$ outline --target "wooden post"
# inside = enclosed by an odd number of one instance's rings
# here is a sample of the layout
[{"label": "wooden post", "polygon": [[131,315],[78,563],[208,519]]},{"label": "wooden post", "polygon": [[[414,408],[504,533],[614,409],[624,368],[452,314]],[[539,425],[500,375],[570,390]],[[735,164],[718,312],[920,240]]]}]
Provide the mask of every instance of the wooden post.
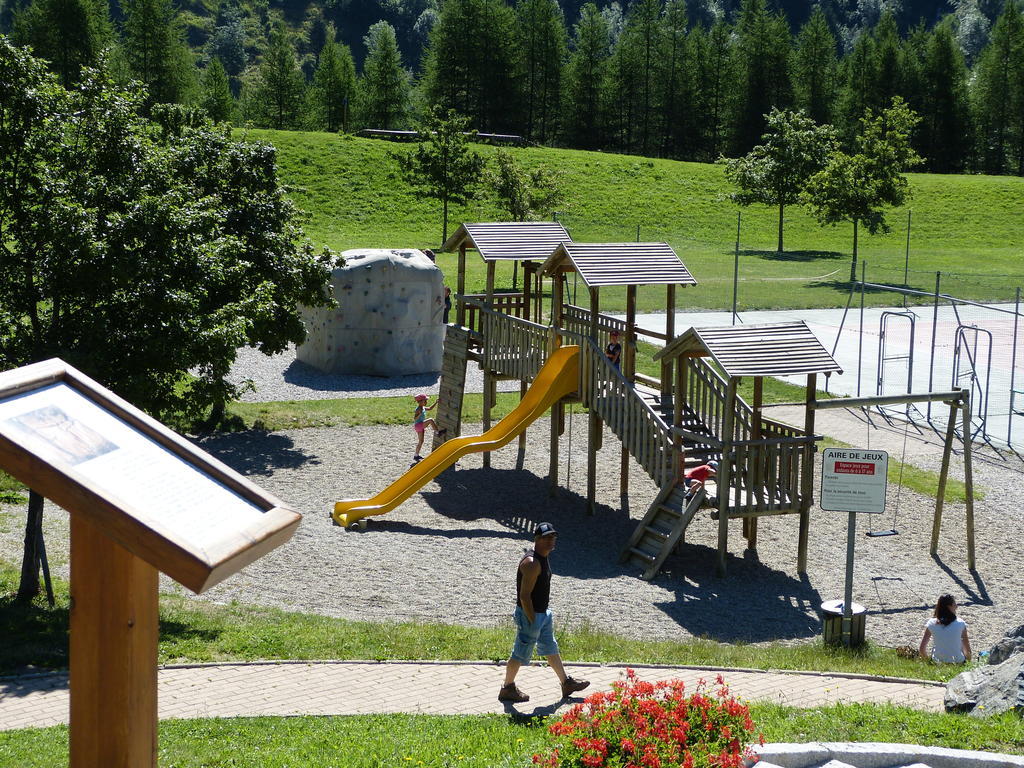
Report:
[{"label": "wooden post", "polygon": [[487,264],[486,287],[486,298],[485,303],[488,309],[493,309],[494,301],[495,274],[496,268],[496,261],[488,261]]},{"label": "wooden post", "polygon": [[[483,428],[484,434],[491,428],[491,411],[493,407],[493,399],[492,395],[494,384],[494,376],[486,367],[483,373],[483,412],[482,416]],[[490,468],[490,451],[484,451],[482,455],[482,466],[485,468]]]},{"label": "wooden post", "polygon": [[[587,479],[587,508],[589,514],[596,514],[596,454],[600,447],[600,441],[601,421],[596,412],[596,403],[589,403],[588,434]],[[599,288],[590,288],[591,319],[590,336],[600,346],[598,335],[599,301]],[[592,391],[591,398],[595,397],[597,393]]]},{"label": "wooden post", "polygon": [[[675,336],[676,285],[672,284],[666,287],[666,345],[671,344]],[[661,378],[661,388],[662,402],[666,403],[672,398],[670,360],[664,359],[662,363]]]},{"label": "wooden post", "polygon": [[558,485],[559,461],[559,439],[564,423],[564,411],[565,407],[560,401],[552,405],[550,413],[550,435],[549,458],[549,469],[548,482],[550,495],[555,495]]},{"label": "wooden post", "polygon": [[[627,288],[626,321],[626,329],[620,360],[622,372],[628,381],[634,382],[636,369],[635,356],[636,332],[635,333],[637,286],[630,284]],[[624,509],[628,508],[629,474],[629,452],[624,441],[621,446],[620,463],[620,503]]]},{"label": "wooden post", "polygon": [[533,283],[533,274],[535,267],[534,263],[530,261],[523,261],[523,307],[519,316],[525,319],[529,320],[533,317],[532,306],[532,301],[533,295],[532,291]]},{"label": "wooden post", "polygon": [[[673,425],[682,427],[684,399],[686,380],[686,361],[682,358],[677,358],[675,366],[675,395],[673,405]],[[683,472],[684,454],[682,436],[674,435],[673,441],[675,449],[674,456],[677,483],[683,481]]]},{"label": "wooden post", "polygon": [[730,487],[732,471],[732,445],[734,441],[734,421],[736,406],[736,392],[739,380],[737,377],[730,377],[727,386],[725,409],[723,416],[722,453],[716,485],[718,497],[718,556],[715,574],[723,578],[726,574],[726,562],[728,550],[728,510],[731,498]]},{"label": "wooden post", "polygon": [[[766,455],[763,448],[752,447],[752,451],[757,458],[753,472],[754,493],[756,494],[758,511],[764,511],[764,497],[769,492],[768,483],[764,473]],[[761,440],[763,433],[762,417],[763,405],[763,376],[754,377],[752,428],[751,440]],[[746,533],[749,549],[756,550],[758,522],[758,515],[746,519]]]},{"label": "wooden post", "polygon": [[972,446],[973,441],[971,432],[972,408],[969,391],[963,389],[963,401],[962,420],[964,463],[964,476],[966,503],[966,529],[968,566],[971,571],[976,570],[973,495]]},{"label": "wooden post", "polygon": [[930,548],[930,553],[934,557],[937,553],[944,503],[944,499],[948,476],[953,441],[955,437],[955,433],[958,405],[954,402],[950,402],[950,413],[946,432],[935,507]]},{"label": "wooden post", "polygon": [[636,370],[635,347],[637,342],[636,327],[637,285],[628,285],[627,290],[626,319],[626,330],[623,347],[622,372],[628,381],[634,382]]},{"label": "wooden post", "polygon": [[[457,292],[460,297],[465,296],[466,248],[464,241],[459,247],[457,286]],[[463,300],[459,298],[457,302],[457,321],[460,327],[465,327],[466,323],[466,313],[465,304]]]},{"label": "wooden post", "polygon": [[[518,439],[518,451],[517,464],[519,469],[522,469],[523,462],[525,458],[527,439],[527,430],[524,428],[521,432]],[[520,387],[520,402],[524,399],[529,386],[527,382],[521,380]]]},{"label": "wooden post", "polygon": [[[806,573],[808,539],[809,535],[810,509],[813,497],[814,449],[813,443],[808,443],[805,449],[803,465],[801,469],[801,497],[798,543],[798,573]],[[816,394],[816,382],[817,374],[808,374],[805,407],[805,436],[811,437],[814,433]]]},{"label": "wooden post", "polygon": [[109,539],[99,528],[79,514],[70,515],[71,555],[70,665],[70,768],[155,768],[157,761],[157,722],[158,570]]}]

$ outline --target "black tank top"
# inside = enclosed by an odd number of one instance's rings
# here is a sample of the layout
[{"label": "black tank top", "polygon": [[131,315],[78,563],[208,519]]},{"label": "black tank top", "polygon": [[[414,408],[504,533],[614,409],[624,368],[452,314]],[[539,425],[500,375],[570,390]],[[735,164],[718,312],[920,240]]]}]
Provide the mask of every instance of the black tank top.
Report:
[{"label": "black tank top", "polygon": [[[541,572],[538,577],[531,593],[531,599],[534,612],[542,612],[548,610],[549,602],[551,573],[547,557],[541,556],[534,551],[529,554],[541,565]],[[520,605],[519,596],[522,579],[522,571],[517,566],[516,583],[516,606]],[[522,566],[524,557],[520,562]]]}]

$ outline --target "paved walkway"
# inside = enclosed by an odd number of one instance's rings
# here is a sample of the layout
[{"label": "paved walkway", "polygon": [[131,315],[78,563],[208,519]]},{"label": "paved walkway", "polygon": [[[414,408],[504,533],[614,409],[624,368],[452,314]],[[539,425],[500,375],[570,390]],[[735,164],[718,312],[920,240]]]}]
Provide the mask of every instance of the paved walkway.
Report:
[{"label": "paved walkway", "polygon": [[[159,672],[159,717],[182,718],[287,715],[348,715],[378,713],[479,714],[506,711],[496,698],[504,667],[493,663],[447,662],[271,662],[164,667]],[[841,702],[890,702],[929,711],[942,711],[944,685],[813,673],[788,673],[672,667],[634,666],[640,678],[652,681],[680,677],[692,688],[702,677],[712,684],[721,672],[733,693],[746,700],[767,701],[806,708]],[[67,674],[54,673],[0,679],[0,730],[49,726],[67,722],[69,706]],[[564,707],[554,674],[545,667],[532,666],[521,670],[517,682],[533,699],[517,708],[520,713],[546,715]],[[626,665],[568,665],[569,674],[591,680],[589,691],[605,690],[625,673]]]}]

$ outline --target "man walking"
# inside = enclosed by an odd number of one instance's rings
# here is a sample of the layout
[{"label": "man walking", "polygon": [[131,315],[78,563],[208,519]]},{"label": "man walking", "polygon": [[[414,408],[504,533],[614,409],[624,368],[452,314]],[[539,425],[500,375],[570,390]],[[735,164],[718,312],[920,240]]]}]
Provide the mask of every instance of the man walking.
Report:
[{"label": "man walking", "polygon": [[588,687],[590,682],[573,678],[565,673],[553,631],[552,615],[548,609],[551,573],[547,559],[557,542],[557,532],[552,524],[543,522],[536,526],[534,533],[534,548],[521,559],[516,576],[517,602],[515,610],[516,637],[511,655],[507,663],[505,679],[498,696],[499,702],[524,703],[530,698],[516,686],[514,680],[521,666],[530,664],[535,649],[545,657],[560,681],[563,699]]}]

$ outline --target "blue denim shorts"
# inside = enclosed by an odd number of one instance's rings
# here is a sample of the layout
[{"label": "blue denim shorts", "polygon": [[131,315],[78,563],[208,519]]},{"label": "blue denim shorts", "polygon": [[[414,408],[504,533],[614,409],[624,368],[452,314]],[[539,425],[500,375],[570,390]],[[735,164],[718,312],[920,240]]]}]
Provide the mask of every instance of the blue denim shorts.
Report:
[{"label": "blue denim shorts", "polygon": [[517,631],[511,657],[525,665],[530,663],[535,649],[540,656],[547,656],[559,653],[558,645],[553,633],[553,621],[551,611],[535,612],[535,621],[531,624],[528,620],[522,608],[517,605],[514,616]]}]

